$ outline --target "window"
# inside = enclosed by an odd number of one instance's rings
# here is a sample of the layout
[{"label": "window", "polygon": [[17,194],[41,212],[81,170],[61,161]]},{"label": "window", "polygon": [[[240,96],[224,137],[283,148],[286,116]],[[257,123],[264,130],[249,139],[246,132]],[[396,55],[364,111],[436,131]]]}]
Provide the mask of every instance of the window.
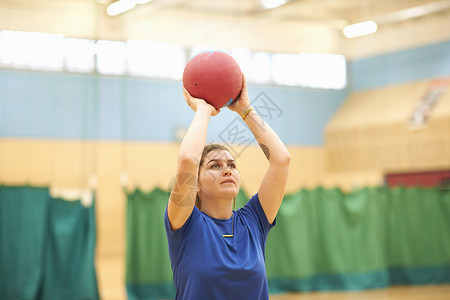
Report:
[{"label": "window", "polygon": [[129,75],[156,77],[176,79],[180,79],[186,62],[186,56],[182,47],[176,46],[169,43],[161,42],[138,40],[129,40],[127,43],[127,53],[128,71]]},{"label": "window", "polygon": [[347,83],[346,60],[343,55],[314,53],[302,53],[298,54],[254,52],[247,48],[241,47],[232,48],[229,52],[217,47],[208,45],[199,45],[192,48],[189,53],[186,48],[166,42],[133,39],[126,42],[103,40],[96,41],[84,39],[67,38],[62,35],[34,32],[26,32],[3,30],[0,34],[0,65],[15,68],[58,71],[79,72],[87,73],[96,71],[101,74],[116,75],[127,75],[180,80],[187,62],[188,53],[190,58],[204,51],[219,51],[230,53],[236,60],[250,83],[283,85],[327,89],[344,89]]},{"label": "window", "polygon": [[270,83],[271,79],[271,56],[267,53],[261,52],[257,52],[252,55],[250,59],[250,69],[248,78],[250,82],[261,83]]},{"label": "window", "polygon": [[299,82],[301,86],[314,88],[337,89],[341,89],[345,88],[347,80],[346,79],[346,60],[344,56],[340,55],[315,53],[299,53],[300,61],[300,77]]},{"label": "window", "polygon": [[302,73],[306,71],[302,69],[305,66],[302,66],[300,56],[293,54],[286,54],[278,53],[273,55],[272,60],[272,78],[275,84],[288,85],[300,85],[301,81]]},{"label": "window", "polygon": [[123,42],[100,40],[96,42],[97,64],[97,71],[101,74],[105,74],[120,75],[125,74],[126,68],[126,44]]},{"label": "window", "polygon": [[247,76],[249,76],[246,74],[249,74],[251,65],[251,57],[252,53],[251,53],[250,49],[246,48],[238,47],[232,49],[231,52],[232,57],[237,61],[243,73]]},{"label": "window", "polygon": [[313,53],[289,54],[278,53],[273,55],[272,65],[273,64],[272,74],[274,83],[282,85],[295,85],[314,88],[337,89],[345,88],[346,84],[346,61],[344,56],[340,55]]},{"label": "window", "polygon": [[93,72],[95,69],[95,41],[82,39],[66,38],[64,44],[65,46],[64,53],[65,69],[70,72]]},{"label": "window", "polygon": [[63,70],[64,44],[64,39],[63,35],[34,32],[5,31],[0,32],[0,63],[5,66],[9,66],[19,68],[26,68],[40,70]]}]

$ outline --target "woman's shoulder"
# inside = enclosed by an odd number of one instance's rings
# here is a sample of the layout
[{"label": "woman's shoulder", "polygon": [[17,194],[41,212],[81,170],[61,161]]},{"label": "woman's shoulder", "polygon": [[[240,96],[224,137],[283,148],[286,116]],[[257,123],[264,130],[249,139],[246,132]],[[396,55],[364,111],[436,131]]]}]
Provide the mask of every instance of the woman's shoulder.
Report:
[{"label": "woman's shoulder", "polygon": [[203,223],[199,220],[202,220],[204,218],[202,213],[201,212],[195,205],[191,213],[183,225],[179,228],[175,230],[171,230],[170,228],[170,224],[167,212],[167,208],[166,210],[164,218],[165,218],[165,224],[166,230],[170,235],[179,236],[183,236],[187,234],[191,229],[193,227],[198,226],[195,224],[199,223]]}]

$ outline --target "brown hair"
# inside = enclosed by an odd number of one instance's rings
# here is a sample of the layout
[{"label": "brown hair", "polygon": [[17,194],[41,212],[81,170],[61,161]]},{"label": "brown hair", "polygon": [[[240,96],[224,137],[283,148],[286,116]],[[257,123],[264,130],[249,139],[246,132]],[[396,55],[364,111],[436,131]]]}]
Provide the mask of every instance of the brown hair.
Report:
[{"label": "brown hair", "polygon": [[[204,160],[207,154],[213,151],[218,150],[222,150],[227,151],[230,153],[231,153],[229,149],[225,146],[220,144],[208,144],[210,145],[206,145],[203,150],[202,153],[199,165],[198,177],[199,179],[200,170],[200,166],[202,166],[204,162]],[[196,199],[195,205],[200,211],[201,207],[201,203],[199,198],[197,194]]]}]

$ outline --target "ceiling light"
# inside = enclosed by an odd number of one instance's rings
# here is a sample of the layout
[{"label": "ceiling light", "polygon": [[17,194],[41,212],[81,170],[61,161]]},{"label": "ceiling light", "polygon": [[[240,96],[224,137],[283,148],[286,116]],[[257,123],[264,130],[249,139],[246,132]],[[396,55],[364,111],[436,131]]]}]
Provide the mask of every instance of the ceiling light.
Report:
[{"label": "ceiling light", "polygon": [[136,6],[136,2],[133,0],[120,0],[110,4],[107,8],[107,14],[111,16],[114,16],[120,14],[124,12],[132,9]]},{"label": "ceiling light", "polygon": [[278,7],[286,3],[286,0],[262,0],[262,5],[265,9],[269,9]]},{"label": "ceiling light", "polygon": [[371,34],[377,31],[377,24],[373,21],[365,21],[367,22],[363,22],[350,25],[346,26],[343,30],[344,35],[348,38],[352,38],[365,35]]}]

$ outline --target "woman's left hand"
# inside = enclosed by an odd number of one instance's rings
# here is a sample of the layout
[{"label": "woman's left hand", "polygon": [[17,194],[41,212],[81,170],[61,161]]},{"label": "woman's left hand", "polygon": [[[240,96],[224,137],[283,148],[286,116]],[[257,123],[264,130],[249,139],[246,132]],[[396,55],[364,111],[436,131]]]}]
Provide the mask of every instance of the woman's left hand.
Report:
[{"label": "woman's left hand", "polygon": [[242,115],[250,106],[249,96],[248,93],[246,81],[244,74],[242,74],[242,79],[243,79],[241,92],[235,101],[227,107],[231,110],[236,112],[240,115]]},{"label": "woman's left hand", "polygon": [[210,116],[214,116],[217,115],[220,111],[220,109],[216,109],[211,105],[208,103],[203,99],[197,98],[192,96],[187,89],[184,86],[182,87],[183,91],[183,95],[186,102],[188,104],[190,108],[196,112],[198,107],[203,106],[207,107],[211,112]]}]

